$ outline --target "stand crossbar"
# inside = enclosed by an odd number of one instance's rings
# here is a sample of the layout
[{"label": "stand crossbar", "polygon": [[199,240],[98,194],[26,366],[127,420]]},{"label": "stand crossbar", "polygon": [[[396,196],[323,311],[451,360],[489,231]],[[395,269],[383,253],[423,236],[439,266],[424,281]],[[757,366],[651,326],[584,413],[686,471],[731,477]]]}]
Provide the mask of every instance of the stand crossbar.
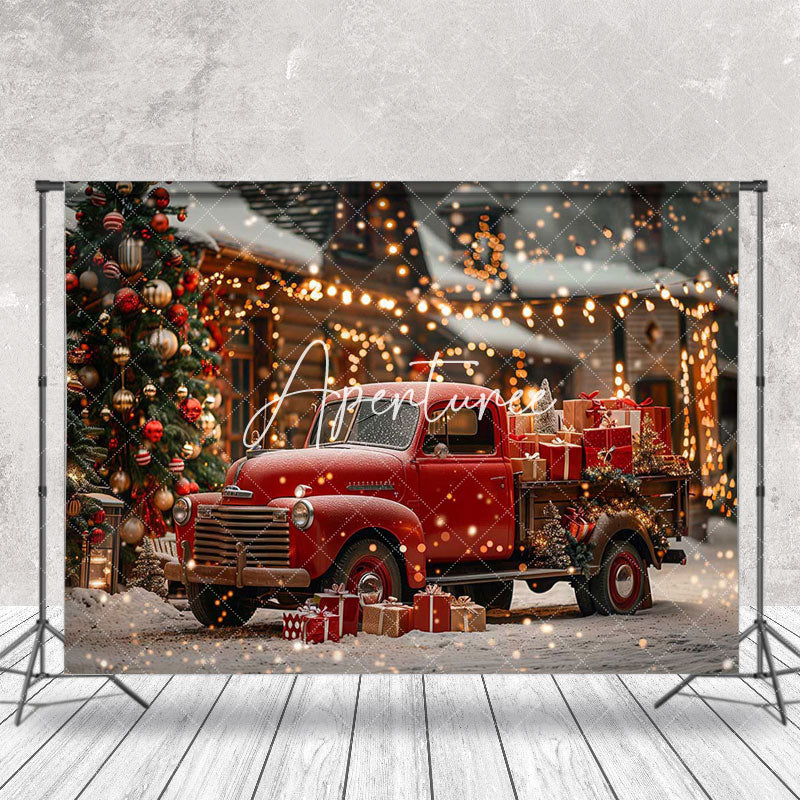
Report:
[{"label": "stand crossbar", "polygon": [[[757,371],[756,379],[757,395],[757,479],[756,483],[757,523],[756,529],[757,539],[756,555],[757,601],[755,621],[738,636],[739,644],[755,631],[757,650],[757,666],[755,672],[747,674],[738,673],[718,675],[713,677],[750,677],[757,679],[769,680],[772,684],[782,723],[787,725],[787,714],[778,679],[779,675],[796,673],[800,668],[776,670],[769,640],[770,636],[800,659],[800,650],[771,626],[764,613],[764,503],[765,491],[764,468],[764,396],[765,386],[763,312],[763,197],[768,188],[767,180],[739,182],[739,190],[756,192],[757,210]],[[655,708],[659,707],[701,675],[693,674],[687,676],[676,686],[655,702]],[[764,661],[768,666],[764,670]]]},{"label": "stand crossbar", "polygon": [[[64,182],[48,181],[36,181],[35,188],[39,196],[39,370],[38,378],[39,396],[39,422],[38,433],[39,455],[39,577],[38,585],[39,605],[37,622],[31,628],[21,635],[0,653],[0,660],[33,636],[34,643],[25,671],[0,667],[0,672],[24,675],[23,685],[15,717],[15,725],[20,724],[29,689],[38,680],[71,677],[63,673],[47,673],[45,663],[45,637],[48,632],[65,644],[65,636],[47,620],[46,595],[46,524],[47,498],[46,475],[46,351],[46,258],[47,238],[46,215],[46,196],[48,192],[64,191]],[[109,680],[146,709],[149,704],[114,674],[102,674],[98,676]],[[37,659],[40,666],[36,670]]]}]

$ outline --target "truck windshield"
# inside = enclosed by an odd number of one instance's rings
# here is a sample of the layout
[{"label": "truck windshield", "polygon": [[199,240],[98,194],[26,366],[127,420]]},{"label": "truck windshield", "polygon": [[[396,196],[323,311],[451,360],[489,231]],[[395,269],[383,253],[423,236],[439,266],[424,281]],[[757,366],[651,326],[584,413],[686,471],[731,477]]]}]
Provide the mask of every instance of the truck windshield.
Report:
[{"label": "truck windshield", "polygon": [[348,401],[345,408],[341,401],[327,404],[319,416],[309,439],[309,446],[316,446],[317,426],[321,426],[319,437],[320,446],[345,443],[386,447],[404,450],[410,445],[417,426],[419,407],[408,402],[399,402],[389,399],[379,399],[374,401],[370,398]]}]

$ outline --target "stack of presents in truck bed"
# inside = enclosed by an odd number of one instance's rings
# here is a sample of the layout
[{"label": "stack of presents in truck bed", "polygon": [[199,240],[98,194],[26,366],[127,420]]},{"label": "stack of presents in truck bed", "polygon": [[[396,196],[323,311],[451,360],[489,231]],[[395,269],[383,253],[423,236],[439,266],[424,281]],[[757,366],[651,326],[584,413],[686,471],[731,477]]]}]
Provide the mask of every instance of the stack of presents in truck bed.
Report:
[{"label": "stack of presents in truck bed", "polygon": [[[652,429],[663,445],[662,453],[667,457],[672,454],[669,407],[654,405],[651,398],[640,404],[628,397],[599,398],[599,391],[563,401],[563,408],[521,413],[509,413],[509,432],[512,468],[525,482],[579,480],[584,469],[608,465],[625,473],[633,473],[633,449],[635,438],[640,435],[643,423],[649,419]],[[548,428],[557,428],[551,432],[540,432]]]}]

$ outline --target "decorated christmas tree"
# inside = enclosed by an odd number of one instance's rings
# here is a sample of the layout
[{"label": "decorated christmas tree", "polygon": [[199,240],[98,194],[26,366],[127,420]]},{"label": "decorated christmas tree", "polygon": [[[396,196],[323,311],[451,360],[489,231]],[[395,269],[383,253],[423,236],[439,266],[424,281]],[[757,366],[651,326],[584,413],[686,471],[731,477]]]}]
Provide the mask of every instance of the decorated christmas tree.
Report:
[{"label": "decorated christmas tree", "polygon": [[559,428],[558,417],[548,380],[544,378],[541,383],[539,393],[535,409],[536,413],[533,421],[534,433],[550,434],[557,433]]},{"label": "decorated christmas tree", "polygon": [[99,477],[128,504],[128,517],[119,531],[124,543],[136,546],[144,535],[161,536],[166,530],[174,495],[220,487],[226,468],[216,449],[221,430],[212,411],[216,393],[210,383],[218,371],[219,356],[209,352],[209,336],[197,311],[202,302],[201,276],[197,268],[199,254],[179,238],[169,218],[186,219],[186,210],[171,206],[169,191],[164,186],[143,182],[97,183],[87,185],[84,198],[74,203],[76,223],[66,236],[67,354],[70,376],[69,411],[87,426],[82,432],[77,424],[68,427],[68,452],[75,457],[88,430],[97,446],[107,452],[85,453]]},{"label": "decorated christmas tree", "polygon": [[545,523],[540,530],[531,532],[528,540],[531,551],[532,566],[540,568],[564,569],[570,566],[570,560],[567,554],[567,533],[561,523],[560,513],[555,505],[551,501],[546,507],[544,513]]},{"label": "decorated christmas tree", "polygon": [[152,542],[149,538],[145,537],[142,544],[140,553],[133,566],[132,577],[129,583],[129,588],[138,587],[154,593],[166,600],[168,594],[165,575],[161,562],[155,553]]},{"label": "decorated christmas tree", "polygon": [[634,436],[633,445],[633,470],[635,474],[652,474],[664,471],[664,454],[665,446],[656,432],[650,417],[646,416],[642,420],[640,433]]}]

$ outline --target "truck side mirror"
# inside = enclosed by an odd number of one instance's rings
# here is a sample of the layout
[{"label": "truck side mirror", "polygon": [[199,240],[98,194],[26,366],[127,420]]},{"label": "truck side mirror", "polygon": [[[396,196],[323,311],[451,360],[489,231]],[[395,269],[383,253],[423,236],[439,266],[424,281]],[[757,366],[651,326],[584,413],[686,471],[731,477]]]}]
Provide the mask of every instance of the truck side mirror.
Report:
[{"label": "truck side mirror", "polygon": [[448,456],[450,451],[447,445],[443,442],[440,442],[435,445],[433,452],[437,458],[444,458]]}]

